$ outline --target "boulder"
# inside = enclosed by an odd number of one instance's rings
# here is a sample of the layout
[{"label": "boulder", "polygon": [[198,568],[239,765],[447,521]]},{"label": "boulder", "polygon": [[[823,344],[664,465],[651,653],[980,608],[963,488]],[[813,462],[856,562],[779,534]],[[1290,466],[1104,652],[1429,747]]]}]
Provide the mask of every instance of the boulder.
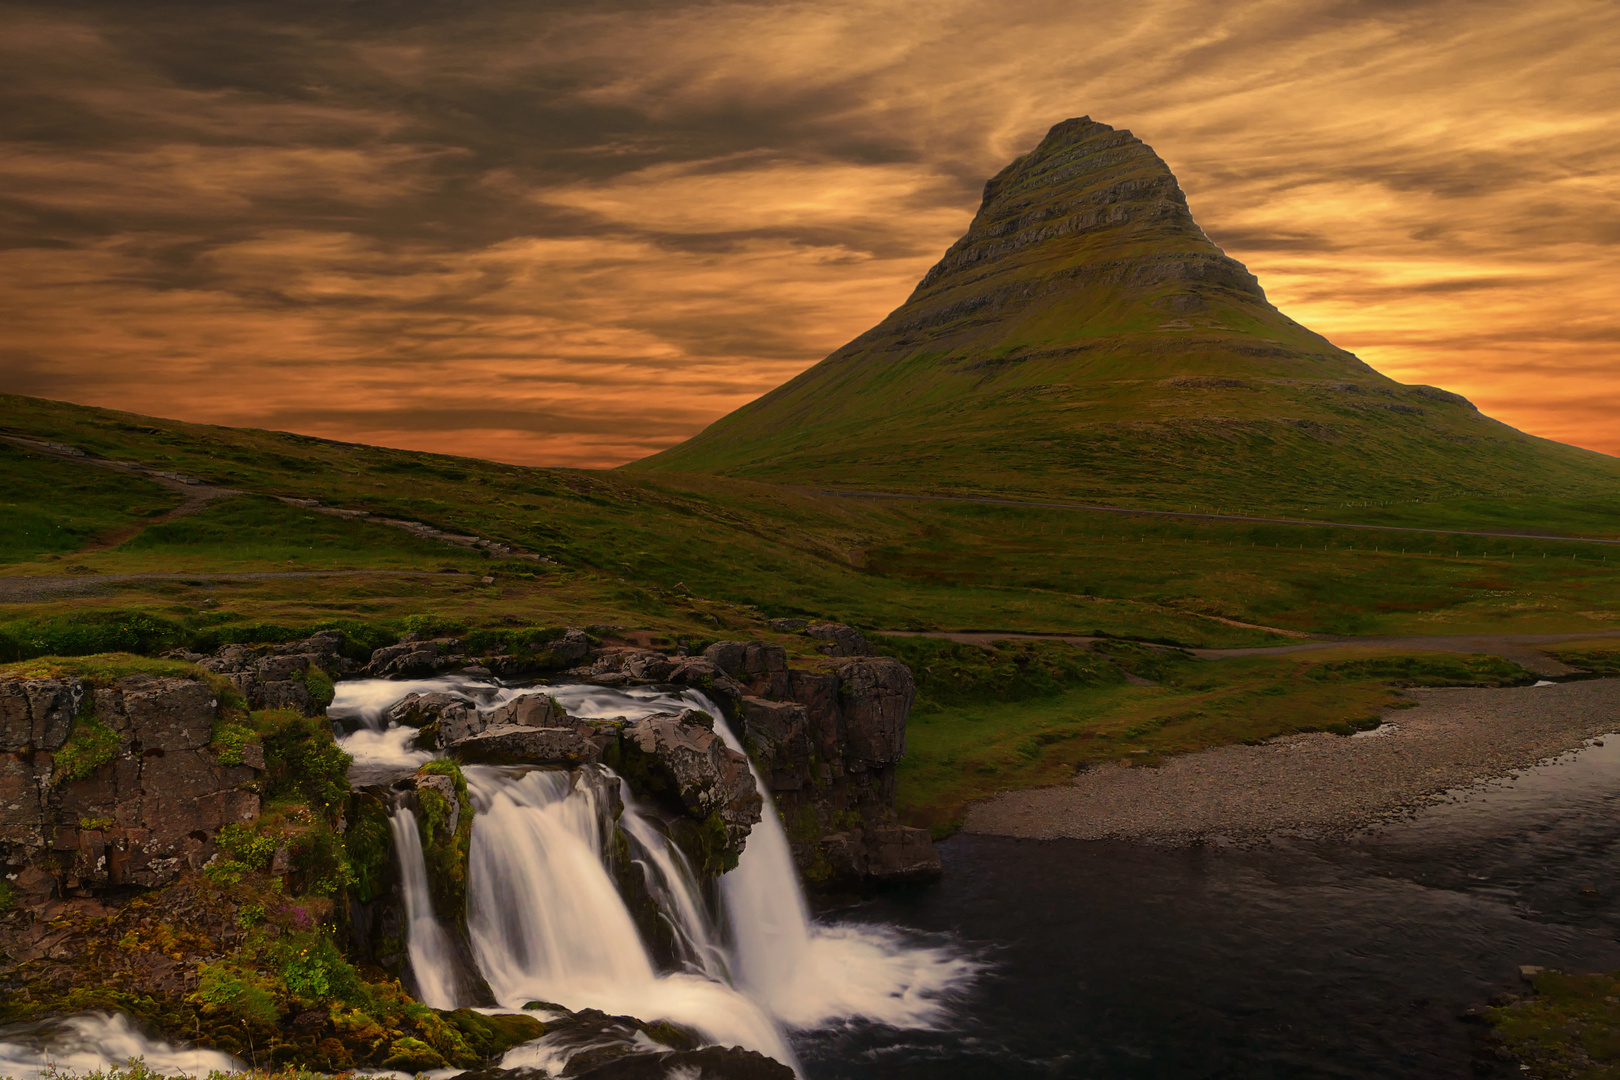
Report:
[{"label": "boulder", "polygon": [[803,631],[810,625],[808,620],[797,618],[780,618],[770,620],[769,624],[774,630],[784,633],[795,633]]},{"label": "boulder", "polygon": [[457,760],[468,763],[525,764],[572,767],[601,762],[607,734],[593,738],[588,731],[589,725],[561,727],[540,727],[507,723],[494,725],[449,744],[446,749]]},{"label": "boulder", "polygon": [[452,652],[453,641],[442,642],[436,641],[403,640],[396,645],[379,648],[373,652],[365,669],[367,675],[378,678],[424,676],[435,674],[441,666],[441,655],[447,655]]},{"label": "boulder", "polygon": [[484,730],[488,723],[472,703],[457,695],[440,692],[409,694],[388,710],[387,718],[397,724],[419,728],[422,732],[415,742],[418,747],[426,749],[439,749]]},{"label": "boulder", "polygon": [[780,702],[746,695],[740,701],[739,716],[744,742],[760,767],[768,772],[772,791],[795,790],[815,781],[803,766],[808,766],[812,751],[809,736],[809,715],[806,706],[793,702]]},{"label": "boulder", "polygon": [[625,726],[620,742],[622,771],[643,793],[683,807],[687,814],[701,822],[715,815],[724,827],[726,847],[740,851],[753,825],[760,819],[763,802],[744,755],[726,747],[700,713],[688,709],[679,714],[657,713]]},{"label": "boulder", "polygon": [[545,727],[554,726],[560,721],[570,719],[560,705],[548,695],[542,692],[523,695],[489,712],[486,717],[487,726],[510,725],[533,727]]},{"label": "boulder", "polygon": [[835,657],[871,656],[874,651],[863,635],[848,625],[836,623],[813,623],[804,631],[808,636],[824,641],[820,651]]}]

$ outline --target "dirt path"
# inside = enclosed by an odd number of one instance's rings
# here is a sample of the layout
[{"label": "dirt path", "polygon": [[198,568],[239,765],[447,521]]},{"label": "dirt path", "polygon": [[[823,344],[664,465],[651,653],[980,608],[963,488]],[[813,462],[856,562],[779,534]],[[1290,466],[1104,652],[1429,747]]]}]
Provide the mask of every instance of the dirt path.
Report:
[{"label": "dirt path", "polygon": [[1330,527],[1356,530],[1524,540],[1553,540],[1620,547],[1620,539],[1606,539],[1526,532],[1478,531],[1354,523],[1289,518],[1127,508],[1106,505],[987,497],[927,495],[839,490],[814,490],[816,494],[836,497],[987,504],[1087,511],[1126,515],[1229,522],[1277,524],[1314,527]]},{"label": "dirt path", "polygon": [[[1551,677],[1575,674],[1579,671],[1549,656],[1541,646],[1620,635],[1620,626],[1575,633],[1539,634],[1435,635],[1425,636],[1368,638],[1318,638],[1308,641],[1278,646],[1214,649],[1188,649],[1192,654],[1204,659],[1280,655],[1352,646],[1400,649],[1409,651],[1500,655],[1536,674]],[[987,647],[1001,640],[1046,640],[1082,644],[1103,640],[1094,636],[980,631],[895,631],[881,631],[886,636],[931,637]]]},{"label": "dirt path", "polygon": [[1441,792],[1512,773],[1620,730],[1620,679],[1602,679],[1525,688],[1406,690],[1419,707],[1387,712],[1383,729],[1349,738],[1324,733],[1290,736],[1255,746],[1228,746],[1173,758],[1154,768],[1111,763],[1086,770],[1065,786],[1001,794],[969,810],[966,831],[1029,838],[1123,839],[1185,844],[1220,837],[1239,842],[1256,841],[1276,832],[1325,837],[1344,834],[1415,807]]},{"label": "dirt path", "polygon": [[439,578],[472,575],[461,572],[406,570],[347,570],[311,571],[220,572],[123,574],[93,574],[78,576],[24,576],[0,577],[0,604],[40,602],[53,599],[96,595],[105,591],[108,586],[123,583],[175,581],[204,583],[330,577],[375,576]]},{"label": "dirt path", "polygon": [[93,457],[74,447],[15,436],[0,435],[4,440],[32,451],[141,478],[179,492],[184,496],[182,503],[170,511],[146,519],[137,524],[105,534],[73,554],[78,555],[112,548],[124,543],[151,526],[199,513],[214,501],[244,493],[238,490],[210,484],[184,474],[163,471],[132,463]]}]

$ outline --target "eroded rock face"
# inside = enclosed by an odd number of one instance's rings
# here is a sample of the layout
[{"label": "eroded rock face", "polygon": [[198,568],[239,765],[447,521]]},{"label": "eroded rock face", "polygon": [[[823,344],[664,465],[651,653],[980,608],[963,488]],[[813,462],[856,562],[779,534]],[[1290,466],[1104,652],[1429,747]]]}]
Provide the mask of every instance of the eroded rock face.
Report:
[{"label": "eroded rock face", "polygon": [[753,825],[758,822],[764,805],[744,755],[728,748],[712,729],[713,719],[693,709],[676,714],[654,714],[624,727],[620,745],[621,770],[652,794],[678,800],[693,818],[702,821],[715,816],[724,827],[727,846],[740,850]]},{"label": "eroded rock face", "polygon": [[824,642],[820,650],[829,656],[846,657],[871,655],[874,651],[865,638],[855,629],[844,624],[832,623],[815,623],[808,626],[804,631],[806,635]]},{"label": "eroded rock face", "polygon": [[[801,873],[818,884],[937,874],[939,862],[927,832],[898,825],[894,812],[895,768],[905,753],[905,726],[916,692],[909,668],[895,659],[861,655],[832,657],[813,670],[789,667],[784,649],[765,642],[721,642],[707,648],[702,664],[720,669],[718,676],[683,660],[674,673],[678,682],[687,669],[724,709],[764,777],[787,826]],[[826,640],[837,649],[870,649],[862,636],[841,624],[817,624],[849,631],[853,638],[829,629]]]},{"label": "eroded rock face", "polygon": [[[262,756],[244,754],[244,764],[224,765],[210,747],[217,702],[206,683],[177,678],[133,674],[96,688],[79,679],[0,681],[0,717],[4,717],[6,742],[0,756],[0,861],[12,874],[31,864],[36,871],[25,875],[37,888],[80,894],[108,885],[160,885],[170,882],[184,869],[200,867],[214,854],[217,832],[227,824],[251,819],[259,812],[259,796],[247,788],[263,766]],[[63,710],[88,698],[90,707],[78,734],[62,726]],[[78,779],[70,778],[58,759],[93,763],[106,760]]]},{"label": "eroded rock face", "polygon": [[291,709],[307,716],[321,715],[328,703],[317,691],[330,681],[354,670],[355,664],[343,654],[344,636],[336,631],[324,631],[302,640],[274,646],[225,645],[211,655],[184,653],[170,654],[227,677],[253,709]]},{"label": "eroded rock face", "polygon": [[410,694],[388,710],[387,718],[395,723],[421,729],[415,745],[423,749],[440,749],[485,729],[487,722],[472,703],[454,694],[435,692],[426,694],[416,693]]},{"label": "eroded rock face", "polygon": [[593,738],[586,725],[559,727],[542,727],[506,723],[493,725],[449,745],[448,750],[457,760],[468,763],[513,764],[571,767],[601,762],[607,737]]}]

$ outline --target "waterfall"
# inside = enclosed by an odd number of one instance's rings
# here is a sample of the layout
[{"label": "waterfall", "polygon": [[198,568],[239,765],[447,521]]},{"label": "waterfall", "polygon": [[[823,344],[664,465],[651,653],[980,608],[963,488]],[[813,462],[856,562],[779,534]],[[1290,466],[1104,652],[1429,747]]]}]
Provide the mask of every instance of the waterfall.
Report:
[{"label": "waterfall", "polygon": [[[519,1009],[531,1000],[677,1023],[718,1044],[746,1046],[798,1067],[783,1030],[813,1028],[841,1018],[862,1017],[899,1027],[926,1028],[946,1019],[945,996],[980,970],[978,963],[944,948],[919,947],[885,926],[820,924],[812,920],[781,821],[757,771],[753,779],[767,798],[736,868],[719,879],[719,919],[683,855],[617,776],[599,766],[570,771],[468,765],[464,770],[475,806],[465,913],[473,960],[502,1008]],[[487,709],[532,691],[447,679],[401,683],[367,680],[339,683],[341,712],[361,726],[344,741],[357,758],[352,772],[395,776],[433,755],[408,749],[415,730],[382,725],[385,709],[406,692],[449,691]],[[410,927],[408,948],[424,1002],[449,1008],[467,996],[457,990],[455,945],[433,915],[415,820],[397,813],[393,819]],[[695,707],[714,717],[716,734],[733,750],[743,748],[716,705],[698,692],[567,685],[544,688],[577,716],[631,718]],[[627,852],[675,945],[683,971],[659,972],[609,868]],[[542,1043],[512,1050],[504,1063],[509,1069],[544,1064],[559,1050]]]},{"label": "waterfall", "polygon": [[[740,987],[765,1005],[778,1020],[792,1028],[809,1029],[838,1018],[862,1016],[901,1028],[926,1028],[945,1020],[944,995],[981,970],[976,962],[943,949],[915,947],[890,929],[868,925],[822,926],[812,922],[787,837],[767,786],[750,758],[749,767],[759,791],[765,796],[761,820],[752,830],[737,867],[719,879],[733,944],[733,969]],[[698,691],[686,691],[683,697],[715,718],[715,731],[729,748],[747,753],[717,706]]]},{"label": "waterfall", "polygon": [[720,981],[731,981],[726,952],[720,944],[695,875],[685,855],[652,822],[641,810],[628,786],[621,781],[620,794],[625,807],[618,823],[632,843],[636,863],[643,873],[649,894],[657,905],[659,916],[670,929],[681,959],[689,969]]},{"label": "waterfall", "polygon": [[456,1008],[454,951],[448,936],[436,917],[433,909],[417,820],[409,810],[401,808],[394,811],[391,816],[395,850],[399,860],[407,917],[407,941],[409,955],[418,990],[418,999],[433,1007],[447,1010]]},{"label": "waterfall", "polygon": [[659,974],[604,863],[603,841],[612,823],[608,788],[582,769],[579,773],[472,766],[464,770],[479,813],[473,830],[468,888],[468,924],[476,961],[501,1005],[516,1009],[533,1000],[561,1003],[571,1009],[596,1008],[608,1013],[669,1020],[698,1031],[716,1043],[747,1046],[794,1066],[797,1061],[774,1020],[758,1004],[721,982],[690,973]]}]

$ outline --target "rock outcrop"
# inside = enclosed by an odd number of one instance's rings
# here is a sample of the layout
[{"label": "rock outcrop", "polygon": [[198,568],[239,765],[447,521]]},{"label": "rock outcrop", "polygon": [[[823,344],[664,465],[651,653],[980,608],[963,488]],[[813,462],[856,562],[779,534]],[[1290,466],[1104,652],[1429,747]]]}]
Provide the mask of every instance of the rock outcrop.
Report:
[{"label": "rock outcrop", "polygon": [[171,655],[227,677],[251,709],[291,709],[308,716],[322,715],[332,699],[332,681],[355,670],[356,664],[344,654],[345,638],[339,631],[325,631],[296,642],[273,646],[236,644],[226,645],[210,655],[181,652]]},{"label": "rock outcrop", "polygon": [[712,729],[713,718],[691,709],[677,715],[653,714],[624,727],[618,748],[618,767],[638,789],[648,794],[678,800],[692,818],[704,823],[717,824],[724,830],[725,847],[740,851],[753,825],[760,820],[763,802],[744,755],[728,748]]},{"label": "rock outcrop", "polygon": [[665,681],[703,691],[722,710],[751,755],[787,828],[799,868],[809,881],[823,885],[924,876],[939,872],[939,861],[927,831],[899,825],[894,812],[895,768],[905,753],[905,725],[916,690],[909,670],[896,659],[875,657],[864,637],[848,625],[784,620],[816,640],[827,658],[808,668],[791,668],[784,647],[763,641],[730,641],[711,644],[701,657],[669,656],[647,649],[603,649],[585,675],[602,682]]},{"label": "rock outcrop", "polygon": [[249,743],[224,752],[213,744],[218,701],[208,684],[183,678],[135,674],[96,684],[80,678],[0,680],[0,866],[26,890],[81,896],[103,886],[161,885],[207,862],[216,851],[215,838],[224,826],[256,817],[260,803],[252,783],[265,764],[259,746]]}]

